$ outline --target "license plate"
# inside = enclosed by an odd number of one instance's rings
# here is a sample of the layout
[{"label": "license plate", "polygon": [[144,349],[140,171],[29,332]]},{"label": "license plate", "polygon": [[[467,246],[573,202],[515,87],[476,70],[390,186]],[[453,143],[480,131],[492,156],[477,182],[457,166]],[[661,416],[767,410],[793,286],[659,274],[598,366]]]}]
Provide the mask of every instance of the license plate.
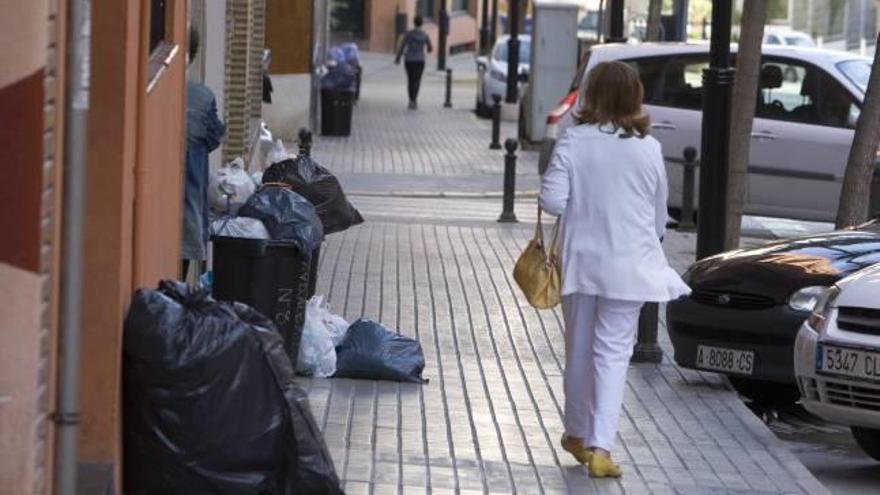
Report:
[{"label": "license plate", "polygon": [[875,352],[838,346],[819,344],[817,348],[817,358],[816,367],[817,371],[860,378],[875,380],[880,380],[880,352]]},{"label": "license plate", "polygon": [[730,372],[735,373],[749,375],[753,374],[754,355],[753,351],[715,347],[702,345],[698,345],[696,363],[697,367],[710,370]]}]

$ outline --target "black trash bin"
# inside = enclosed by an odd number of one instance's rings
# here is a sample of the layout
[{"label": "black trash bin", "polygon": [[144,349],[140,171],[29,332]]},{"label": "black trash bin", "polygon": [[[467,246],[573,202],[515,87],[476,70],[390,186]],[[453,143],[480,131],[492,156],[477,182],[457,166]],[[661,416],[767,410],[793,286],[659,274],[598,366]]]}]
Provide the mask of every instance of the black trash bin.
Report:
[{"label": "black trash bin", "polygon": [[321,89],[321,131],[323,135],[336,136],[349,136],[351,131],[352,111],[354,99],[354,92],[350,90],[330,89]]},{"label": "black trash bin", "polygon": [[310,288],[310,275],[312,270],[311,253],[303,253],[292,244],[279,241],[214,236],[213,241],[213,275],[212,292],[215,299],[241,302],[249,305],[274,322],[285,343],[285,349],[292,362],[296,363],[304,323],[306,302]]}]

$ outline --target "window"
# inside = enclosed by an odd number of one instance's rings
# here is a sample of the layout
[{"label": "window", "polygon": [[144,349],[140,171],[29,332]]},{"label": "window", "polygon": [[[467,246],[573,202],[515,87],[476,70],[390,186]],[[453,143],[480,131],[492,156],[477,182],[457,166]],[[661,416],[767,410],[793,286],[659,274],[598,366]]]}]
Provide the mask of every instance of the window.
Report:
[{"label": "window", "polygon": [[859,109],[846,89],[824,71],[816,67],[795,62],[779,61],[766,61],[762,63],[760,78],[760,88],[756,110],[756,117],[797,122],[807,124],[841,127],[853,127],[859,113]]},{"label": "window", "polygon": [[704,68],[708,67],[707,57],[680,57],[676,58],[655,57],[628,61],[628,63],[638,72],[645,90],[644,103],[648,104],[698,110],[702,108],[702,73]]},{"label": "window", "polygon": [[437,12],[435,0],[418,0],[417,5],[417,13],[426,19],[433,19]]},{"label": "window", "polygon": [[450,12],[467,11],[468,9],[468,0],[451,0],[451,8]]},{"label": "window", "polygon": [[150,23],[150,37],[149,52],[153,52],[161,42],[166,39],[166,8],[167,0],[151,0]]},{"label": "window", "polygon": [[[518,38],[519,44],[519,63],[529,63],[530,57],[530,41],[520,37]],[[504,42],[496,45],[493,56],[494,59],[503,62],[508,60],[508,42]]]},{"label": "window", "polygon": [[871,70],[871,66],[866,60],[850,60],[837,64],[837,68],[854,84],[864,93],[866,90]]}]

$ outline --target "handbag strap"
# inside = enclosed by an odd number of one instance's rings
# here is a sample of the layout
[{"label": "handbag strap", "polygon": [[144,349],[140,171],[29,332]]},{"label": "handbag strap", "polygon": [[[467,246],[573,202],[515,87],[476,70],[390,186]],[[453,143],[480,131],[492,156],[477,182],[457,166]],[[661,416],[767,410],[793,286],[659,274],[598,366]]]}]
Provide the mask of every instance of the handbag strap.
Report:
[{"label": "handbag strap", "polygon": [[561,216],[557,218],[552,231],[551,243],[550,245],[548,254],[552,256],[556,256],[557,251],[558,241],[560,226]]},{"label": "handbag strap", "polygon": [[533,239],[543,245],[544,238],[543,234],[542,219],[542,209],[539,203],[538,210],[536,226],[534,237]]}]

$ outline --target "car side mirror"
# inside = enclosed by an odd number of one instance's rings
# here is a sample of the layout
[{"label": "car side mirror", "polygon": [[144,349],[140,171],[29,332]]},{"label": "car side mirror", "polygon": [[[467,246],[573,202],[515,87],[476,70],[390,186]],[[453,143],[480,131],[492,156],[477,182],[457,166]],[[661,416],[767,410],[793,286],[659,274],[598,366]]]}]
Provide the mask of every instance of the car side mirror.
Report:
[{"label": "car side mirror", "polygon": [[528,82],[529,80],[529,74],[524,72],[518,75],[518,81],[521,82]]}]

